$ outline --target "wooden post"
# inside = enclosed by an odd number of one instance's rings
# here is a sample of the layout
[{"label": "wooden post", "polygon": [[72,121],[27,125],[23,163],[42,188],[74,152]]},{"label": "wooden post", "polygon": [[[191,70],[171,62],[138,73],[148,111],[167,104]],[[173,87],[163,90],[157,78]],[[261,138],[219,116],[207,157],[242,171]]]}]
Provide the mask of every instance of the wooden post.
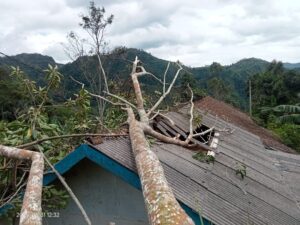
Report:
[{"label": "wooden post", "polygon": [[249,79],[249,112],[251,118],[252,116],[252,90],[251,83],[251,79]]}]

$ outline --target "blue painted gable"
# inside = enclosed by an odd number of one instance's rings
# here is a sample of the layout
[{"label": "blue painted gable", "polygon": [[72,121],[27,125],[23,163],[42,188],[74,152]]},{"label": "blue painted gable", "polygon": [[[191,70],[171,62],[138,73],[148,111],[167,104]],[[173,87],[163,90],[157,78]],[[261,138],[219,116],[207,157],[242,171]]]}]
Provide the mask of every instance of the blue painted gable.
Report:
[{"label": "blue painted gable", "polygon": [[[101,152],[97,150],[86,144],[82,144],[69,154],[63,159],[54,165],[57,171],[62,175],[69,171],[73,167],[77,165],[82,159],[86,158],[90,160],[113,174],[119,177],[126,182],[136,188],[141,190],[141,185],[139,177],[136,173],[130,170],[122,165]],[[194,221],[196,225],[207,225],[213,224],[204,218],[202,224],[198,213],[193,210],[183,203],[181,201],[180,203],[183,208],[187,213]],[[58,178],[56,176],[53,172],[49,172],[44,175],[43,184],[44,186],[48,185]],[[0,209],[0,216],[8,208],[4,207]]]}]

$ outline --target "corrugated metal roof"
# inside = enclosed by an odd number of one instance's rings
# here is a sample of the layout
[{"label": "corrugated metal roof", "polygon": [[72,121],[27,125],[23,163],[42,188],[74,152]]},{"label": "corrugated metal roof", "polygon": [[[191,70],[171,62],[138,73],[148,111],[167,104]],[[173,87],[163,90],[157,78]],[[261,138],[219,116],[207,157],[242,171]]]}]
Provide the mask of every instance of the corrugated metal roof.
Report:
[{"label": "corrugated metal roof", "polygon": [[[218,225],[229,224],[235,225],[248,224],[300,225],[300,156],[266,150],[259,137],[231,124],[207,114],[203,114],[202,122],[209,127],[214,126],[220,129],[226,128],[235,129],[232,134],[221,132],[215,162],[210,164],[200,162],[191,157],[195,153],[179,146],[157,142],[152,145],[152,150],[156,152],[163,166],[168,181],[173,189],[175,194],[178,199],[196,211],[200,211],[203,216]],[[105,140],[101,145],[94,146],[99,150],[131,170],[136,171],[135,162],[131,151],[130,142],[127,138],[114,138]],[[176,123],[181,128],[188,131],[188,117],[182,112],[173,112],[168,114]],[[246,165],[246,176],[243,180],[235,173],[238,165]]]}]

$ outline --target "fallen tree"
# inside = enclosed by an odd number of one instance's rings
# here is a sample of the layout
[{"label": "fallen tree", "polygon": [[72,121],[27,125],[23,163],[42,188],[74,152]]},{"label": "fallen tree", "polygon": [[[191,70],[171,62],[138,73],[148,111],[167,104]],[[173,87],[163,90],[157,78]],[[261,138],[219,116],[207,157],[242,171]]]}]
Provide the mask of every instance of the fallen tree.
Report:
[{"label": "fallen tree", "polygon": [[[138,78],[142,76],[149,75],[158,79],[152,74],[147,72],[137,58],[134,60],[131,74],[136,100],[136,105],[121,97],[113,94],[107,91],[106,96],[97,95],[93,93],[88,93],[94,97],[99,98],[123,109],[126,110],[128,117],[127,122],[129,126],[129,134],[133,152],[142,186],[142,189],[150,223],[154,225],[162,224],[167,225],[175,224],[184,225],[192,225],[194,223],[180,206],[175,197],[167,181],[162,167],[156,155],[151,149],[145,135],[151,136],[163,142],[179,145],[186,148],[199,150],[207,152],[211,149],[203,144],[193,142],[192,138],[203,134],[193,132],[193,93],[191,89],[190,132],[185,141],[181,140],[177,137],[172,138],[164,135],[153,129],[151,122],[158,114],[166,118],[166,116],[161,114],[159,110],[157,110],[159,106],[170,92],[183,68],[180,63],[176,63],[178,69],[168,88],[166,90],[166,80],[164,75],[163,86],[163,91],[161,96],[151,109],[146,110],[144,106],[144,102]],[[11,147],[1,146],[0,154],[8,158],[29,159],[33,161],[31,169],[34,175],[38,171],[39,176],[38,179],[30,173],[22,208],[20,224],[23,225],[33,224],[40,225],[42,221],[40,216],[41,206],[42,177],[44,165],[43,157],[49,165],[51,169],[55,172],[82,212],[87,224],[91,224],[91,222],[78,200],[71,190],[45,156],[41,150],[40,153]],[[20,147],[26,147],[40,143],[47,140],[77,136],[87,136],[84,134],[76,134],[74,135],[66,135],[51,137],[22,145]],[[114,134],[90,134],[90,136],[119,136]],[[28,200],[29,193],[34,189],[36,194],[35,197]],[[136,119],[136,115],[134,111],[137,111],[138,119]],[[111,98],[115,98],[117,102],[111,100]],[[172,124],[175,122],[169,119]]]},{"label": "fallen tree", "polygon": [[9,158],[24,160],[31,160],[32,162],[26,189],[25,194],[23,199],[23,203],[20,215],[20,225],[41,225],[42,223],[41,199],[42,193],[42,184],[43,178],[44,162],[42,154],[37,152],[0,145],[0,155]]},{"label": "fallen tree", "polygon": [[[128,115],[129,133],[132,149],[137,167],[139,176],[141,181],[145,204],[147,209],[149,220],[152,225],[164,224],[165,225],[177,224],[184,225],[191,225],[195,223],[192,220],[179,205],[165,177],[163,169],[158,158],[150,148],[149,144],[146,139],[146,134],[154,137],[163,142],[179,145],[187,148],[191,148],[205,151],[209,151],[209,148],[198,143],[193,143],[189,140],[193,137],[193,131],[185,141],[163,135],[153,129],[150,124],[150,117],[151,119],[160,113],[156,111],[160,104],[170,92],[180,72],[184,68],[177,62],[178,69],[174,77],[167,90],[166,89],[166,80],[163,81],[163,92],[161,96],[151,109],[146,111],[144,107],[144,102],[138,78],[147,75],[155,76],[145,70],[143,66],[139,65],[139,61],[137,57],[134,62],[131,75],[136,99],[136,106],[119,96],[116,96],[110,93],[106,93],[110,96],[115,98],[121,102],[113,104],[123,105],[123,109],[126,110]],[[192,130],[193,108],[191,108],[190,130]],[[98,96],[91,94],[93,96],[110,101],[102,96]],[[135,116],[134,111],[136,109],[139,119],[138,121]],[[190,88],[191,92],[191,103],[193,99],[193,94]]]}]

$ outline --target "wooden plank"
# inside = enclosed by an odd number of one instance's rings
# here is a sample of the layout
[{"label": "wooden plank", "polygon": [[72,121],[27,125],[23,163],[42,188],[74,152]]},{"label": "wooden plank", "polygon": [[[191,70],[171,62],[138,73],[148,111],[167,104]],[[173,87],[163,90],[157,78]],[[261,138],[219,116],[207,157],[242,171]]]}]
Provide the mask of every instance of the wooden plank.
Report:
[{"label": "wooden plank", "polygon": [[158,123],[156,123],[156,128],[160,130],[160,132],[169,137],[172,137],[161,124],[160,122]]},{"label": "wooden plank", "polygon": [[185,132],[175,125],[170,124],[167,120],[160,121],[162,122],[162,123],[169,127],[173,129],[185,138],[187,138],[187,136]]}]

